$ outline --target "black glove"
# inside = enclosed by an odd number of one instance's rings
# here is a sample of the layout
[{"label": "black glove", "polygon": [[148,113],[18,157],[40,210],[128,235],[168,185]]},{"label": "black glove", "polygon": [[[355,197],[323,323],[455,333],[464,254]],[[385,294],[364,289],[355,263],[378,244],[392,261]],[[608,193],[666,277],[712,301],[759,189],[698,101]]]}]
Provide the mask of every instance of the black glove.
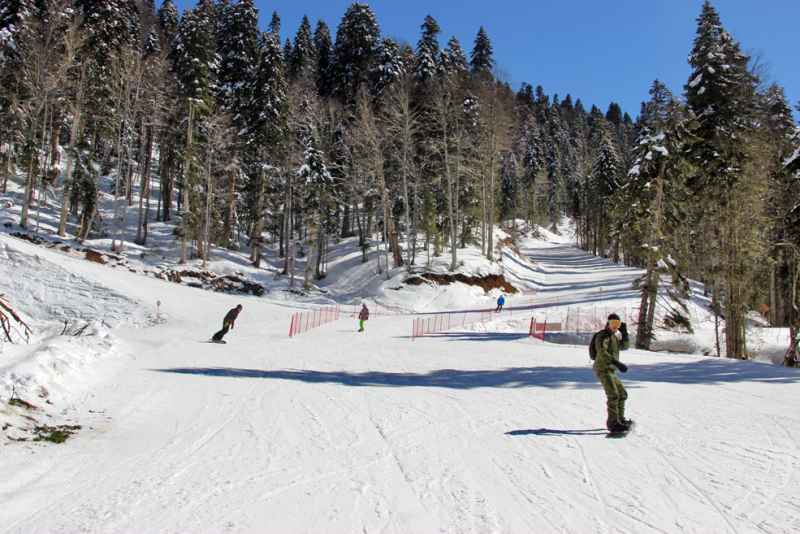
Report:
[{"label": "black glove", "polygon": [[628,367],[623,363],[615,359],[612,359],[612,364],[618,368],[622,373],[626,373],[628,369]]},{"label": "black glove", "polygon": [[627,324],[623,322],[620,326],[619,330],[622,336],[622,340],[625,341],[629,339],[627,328]]}]

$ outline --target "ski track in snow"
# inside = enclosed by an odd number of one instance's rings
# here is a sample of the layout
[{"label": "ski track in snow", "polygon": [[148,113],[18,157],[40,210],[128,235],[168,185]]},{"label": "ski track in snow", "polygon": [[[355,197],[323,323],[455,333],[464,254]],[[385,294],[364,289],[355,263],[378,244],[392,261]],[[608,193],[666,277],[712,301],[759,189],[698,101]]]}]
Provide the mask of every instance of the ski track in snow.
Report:
[{"label": "ski track in snow", "polygon": [[[638,421],[636,431],[622,440],[605,439],[605,397],[590,368],[585,346],[554,345],[523,337],[503,338],[504,332],[525,331],[530,312],[411,341],[409,316],[372,316],[361,334],[354,319],[344,318],[289,339],[286,335],[292,308],[266,299],[211,293],[111,269],[14,242],[0,268],[14,274],[14,285],[4,288],[27,315],[43,323],[78,317],[115,324],[108,342],[117,348],[109,357],[91,360],[91,378],[64,390],[85,428],[62,445],[8,442],[0,443],[0,532],[330,532],[435,533],[486,532],[786,533],[800,531],[797,464],[800,417],[785,402],[797,397],[800,377],[796,370],[694,356],[628,351],[631,372],[620,376],[629,391],[628,414]],[[556,239],[523,249],[536,260],[537,303],[582,302],[602,286],[605,306],[631,298],[630,281],[637,272],[583,253]],[[200,344],[216,330],[223,314],[240,301],[245,307],[225,345]],[[161,318],[154,317],[154,301],[162,300]]]}]

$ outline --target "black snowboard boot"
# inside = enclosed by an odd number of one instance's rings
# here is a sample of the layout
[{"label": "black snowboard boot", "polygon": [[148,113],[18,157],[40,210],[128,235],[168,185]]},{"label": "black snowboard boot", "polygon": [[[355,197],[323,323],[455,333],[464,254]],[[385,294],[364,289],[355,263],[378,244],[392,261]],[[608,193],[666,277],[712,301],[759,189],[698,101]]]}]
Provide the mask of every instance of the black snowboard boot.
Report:
[{"label": "black snowboard boot", "polygon": [[630,427],[626,424],[621,421],[623,420],[618,420],[612,424],[608,429],[612,432],[624,432],[628,431]]}]

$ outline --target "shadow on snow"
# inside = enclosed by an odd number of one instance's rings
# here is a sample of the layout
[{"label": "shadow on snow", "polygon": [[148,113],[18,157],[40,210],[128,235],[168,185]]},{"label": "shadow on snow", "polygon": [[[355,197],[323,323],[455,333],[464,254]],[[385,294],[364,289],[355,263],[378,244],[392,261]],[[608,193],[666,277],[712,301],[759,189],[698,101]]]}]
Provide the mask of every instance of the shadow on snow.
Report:
[{"label": "shadow on snow", "polygon": [[[518,388],[531,387],[554,388],[568,387],[577,388],[586,387],[601,388],[591,368],[542,366],[538,367],[523,367],[493,370],[467,370],[441,369],[422,374],[371,371],[360,373],[341,371],[287,370],[265,370],[222,367],[196,367],[152,369],[159,372],[217,377],[287,380],[311,383],[328,383],[359,387],[437,387],[455,389],[468,389],[489,387],[500,388]],[[629,373],[619,375],[627,387],[644,387],[646,383],[701,384],[710,385],[722,383],[759,382],[766,384],[800,383],[800,370],[727,360],[704,360],[700,362],[640,364],[631,365]]]},{"label": "shadow on snow", "polygon": [[562,430],[541,428],[541,429],[516,430],[507,432],[504,434],[513,436],[534,435],[546,436],[551,435],[604,435],[608,434],[608,430],[602,428],[579,430]]}]

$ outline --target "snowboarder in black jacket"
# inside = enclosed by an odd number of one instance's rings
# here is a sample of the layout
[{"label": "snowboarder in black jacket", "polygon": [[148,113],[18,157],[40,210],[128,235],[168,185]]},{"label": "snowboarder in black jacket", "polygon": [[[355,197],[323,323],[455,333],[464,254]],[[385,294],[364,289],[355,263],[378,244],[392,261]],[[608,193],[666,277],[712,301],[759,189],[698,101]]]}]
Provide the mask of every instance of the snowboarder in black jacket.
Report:
[{"label": "snowboarder in black jacket", "polygon": [[235,308],[231,309],[226,315],[223,320],[223,328],[212,337],[212,341],[224,341],[222,339],[227,332],[234,327],[234,323],[242,309],[242,305],[240,304]]}]

